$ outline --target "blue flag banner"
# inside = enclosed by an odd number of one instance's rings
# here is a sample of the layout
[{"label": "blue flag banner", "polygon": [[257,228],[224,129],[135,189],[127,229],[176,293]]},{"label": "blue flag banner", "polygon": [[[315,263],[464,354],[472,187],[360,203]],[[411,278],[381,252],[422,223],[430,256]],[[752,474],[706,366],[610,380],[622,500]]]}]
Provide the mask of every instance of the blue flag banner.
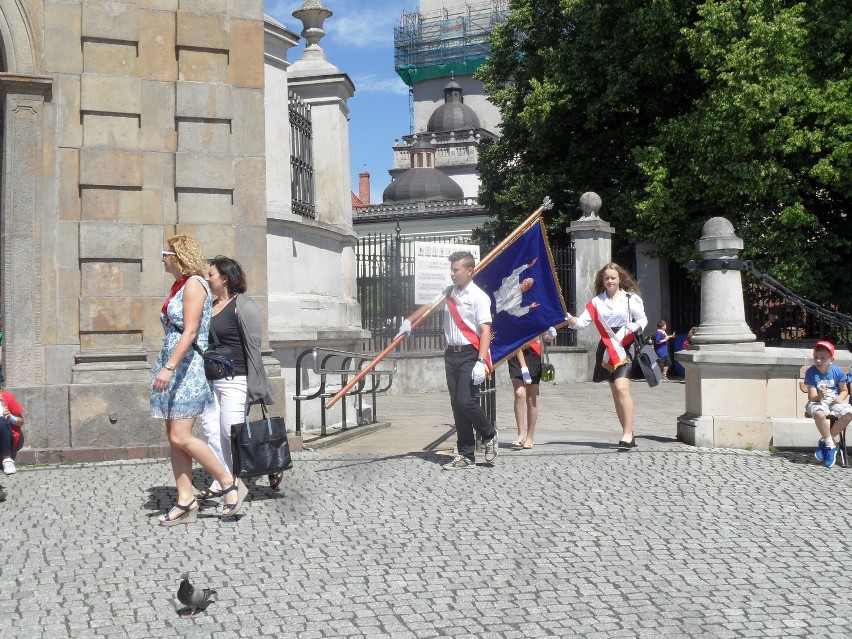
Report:
[{"label": "blue flag banner", "polygon": [[530,227],[504,248],[502,252],[475,275],[474,282],[492,298],[493,335],[491,345],[491,359],[495,368],[519,349],[552,326],[557,327],[565,323],[566,309],[547,238],[544,223],[539,217]]}]

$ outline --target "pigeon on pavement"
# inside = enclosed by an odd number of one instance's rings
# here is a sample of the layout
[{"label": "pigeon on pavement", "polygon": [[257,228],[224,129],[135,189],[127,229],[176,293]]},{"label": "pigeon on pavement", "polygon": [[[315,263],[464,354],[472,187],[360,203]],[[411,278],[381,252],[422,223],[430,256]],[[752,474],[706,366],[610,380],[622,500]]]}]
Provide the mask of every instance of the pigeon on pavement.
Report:
[{"label": "pigeon on pavement", "polygon": [[213,597],[217,594],[215,590],[206,588],[196,588],[189,582],[188,575],[183,573],[182,578],[177,594],[178,601],[190,609],[190,618],[194,618],[196,611],[205,609],[213,601]]}]

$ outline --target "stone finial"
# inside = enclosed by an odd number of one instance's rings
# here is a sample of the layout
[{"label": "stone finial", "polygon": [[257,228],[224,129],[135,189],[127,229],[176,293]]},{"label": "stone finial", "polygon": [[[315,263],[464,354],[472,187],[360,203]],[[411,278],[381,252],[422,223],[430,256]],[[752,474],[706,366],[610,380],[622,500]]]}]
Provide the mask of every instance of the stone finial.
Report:
[{"label": "stone finial", "polygon": [[739,260],[740,252],[743,248],[743,240],[737,236],[731,222],[724,217],[715,217],[708,220],[703,227],[702,236],[695,244],[702,257],[700,325],[692,340],[694,345],[719,344],[746,344],[755,341],[755,337],[745,320],[743,289],[741,271],[735,268],[724,269],[719,266],[719,262]]},{"label": "stone finial", "polygon": [[593,192],[586,192],[580,197],[579,204],[582,214],[581,219],[594,219],[599,218],[597,214],[602,205],[602,201],[599,195]]},{"label": "stone finial", "polygon": [[307,45],[303,57],[307,54],[310,56],[318,54],[324,58],[324,52],[318,43],[324,37],[326,33],[322,27],[325,20],[333,15],[332,11],[323,5],[321,0],[305,0],[302,6],[292,13],[293,17],[301,21],[304,27],[300,35],[307,40]]}]

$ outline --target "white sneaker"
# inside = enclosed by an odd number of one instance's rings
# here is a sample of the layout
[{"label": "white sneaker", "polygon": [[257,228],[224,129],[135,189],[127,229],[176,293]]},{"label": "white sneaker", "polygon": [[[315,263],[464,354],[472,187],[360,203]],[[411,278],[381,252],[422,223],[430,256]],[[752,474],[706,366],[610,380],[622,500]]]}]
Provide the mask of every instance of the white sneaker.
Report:
[{"label": "white sneaker", "polygon": [[5,474],[10,475],[16,473],[16,466],[14,461],[10,458],[3,459],[3,470]]}]

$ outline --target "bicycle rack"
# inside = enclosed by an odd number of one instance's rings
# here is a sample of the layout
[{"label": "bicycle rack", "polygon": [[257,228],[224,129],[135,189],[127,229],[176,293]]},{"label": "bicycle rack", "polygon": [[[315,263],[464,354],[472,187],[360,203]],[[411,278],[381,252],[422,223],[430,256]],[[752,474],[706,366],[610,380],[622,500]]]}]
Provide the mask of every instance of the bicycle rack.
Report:
[{"label": "bicycle rack", "polygon": [[[318,347],[302,351],[296,361],[296,392],[294,399],[296,403],[295,414],[296,419],[295,434],[301,436],[302,428],[301,410],[303,402],[317,399],[321,400],[321,436],[327,435],[327,417],[326,400],[334,396],[348,381],[350,377],[357,374],[375,358],[375,354],[354,352],[331,348]],[[387,392],[392,385],[393,377],[397,370],[397,360],[389,355],[351,389],[347,392],[342,403],[342,429],[347,430],[347,408],[345,397],[357,396],[356,408],[358,425],[377,422],[376,415],[376,394]],[[319,376],[319,385],[315,391],[302,390],[302,378],[308,370]],[[372,399],[372,421],[365,423],[363,415],[364,394],[369,394]],[[309,368],[303,368],[303,361],[309,355],[313,356],[313,365]],[[339,384],[329,385],[329,376],[339,378]],[[389,361],[391,368],[378,368],[383,364]],[[371,384],[367,388],[368,378]],[[382,384],[386,378],[386,385]]]}]

